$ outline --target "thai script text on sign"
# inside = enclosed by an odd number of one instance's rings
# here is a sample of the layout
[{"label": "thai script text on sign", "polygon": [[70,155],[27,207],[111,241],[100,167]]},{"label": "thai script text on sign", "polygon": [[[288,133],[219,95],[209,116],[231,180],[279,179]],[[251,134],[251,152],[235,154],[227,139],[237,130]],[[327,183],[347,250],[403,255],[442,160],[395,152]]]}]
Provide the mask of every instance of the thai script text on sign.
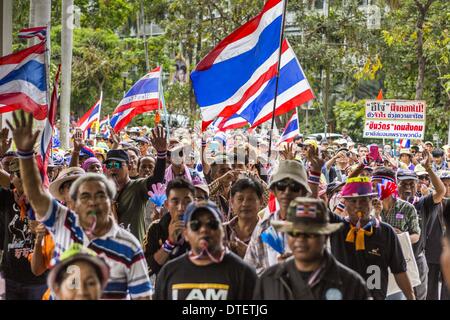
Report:
[{"label": "thai script text on sign", "polygon": [[426,105],[425,101],[393,100],[367,100],[366,103],[364,132],[363,137],[367,138],[406,139],[423,139],[425,130],[426,110]]}]

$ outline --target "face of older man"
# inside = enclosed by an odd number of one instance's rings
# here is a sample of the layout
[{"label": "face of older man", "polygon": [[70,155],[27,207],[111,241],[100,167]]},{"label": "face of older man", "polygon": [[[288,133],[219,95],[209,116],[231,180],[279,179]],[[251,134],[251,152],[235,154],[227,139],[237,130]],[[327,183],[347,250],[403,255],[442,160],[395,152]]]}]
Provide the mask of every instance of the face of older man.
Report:
[{"label": "face of older man", "polygon": [[79,217],[81,226],[86,230],[92,228],[94,225],[96,230],[104,228],[109,221],[111,212],[111,207],[112,201],[107,193],[107,189],[104,183],[100,181],[86,181],[80,185],[77,191],[74,205],[75,211]]}]

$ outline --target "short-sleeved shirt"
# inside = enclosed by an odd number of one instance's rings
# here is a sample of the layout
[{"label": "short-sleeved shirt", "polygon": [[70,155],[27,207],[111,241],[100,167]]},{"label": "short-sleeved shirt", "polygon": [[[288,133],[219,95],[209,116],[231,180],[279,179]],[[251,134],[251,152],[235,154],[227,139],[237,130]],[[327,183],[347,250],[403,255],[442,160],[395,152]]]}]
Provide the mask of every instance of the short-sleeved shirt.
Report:
[{"label": "short-sleeved shirt", "polygon": [[187,253],[173,260],[164,265],[157,277],[155,288],[155,300],[251,300],[252,298],[257,276],[255,270],[248,265],[232,252],[227,252],[220,263],[213,263],[206,266],[198,266],[192,263]]},{"label": "short-sleeved shirt", "polygon": [[108,299],[125,299],[129,293],[131,299],[151,296],[152,292],[152,287],[147,272],[147,264],[140,244],[136,238],[129,232],[120,227],[115,223],[113,223],[111,229],[103,236],[90,240],[81,227],[78,215],[64,206],[53,198],[47,212],[41,220],[52,235],[55,243],[54,255],[52,260],[52,264],[57,263],[62,252],[68,249],[72,243],[79,243],[93,250],[106,261],[110,268],[110,277],[103,294],[103,298]]},{"label": "short-sleeved shirt", "polygon": [[[438,211],[440,204],[434,203],[432,192],[429,195],[422,197],[416,202],[414,204],[419,218],[419,222],[421,230],[419,241],[413,244],[414,253],[416,257],[426,249],[428,237],[430,236],[429,231],[431,225],[437,218]],[[439,242],[437,243],[431,243],[430,247],[430,251],[436,248],[438,253],[437,252],[437,257],[440,257],[440,253],[441,243]]]},{"label": "short-sleeved shirt", "polygon": [[148,190],[150,190],[151,185],[163,181],[164,177],[165,162],[165,158],[158,157],[155,166],[154,175],[146,178],[142,178],[134,180],[130,180],[126,186],[117,194],[116,201],[118,204],[117,213],[120,226],[129,231],[142,243],[145,236],[145,219],[146,206],[148,199]]},{"label": "short-sleeved shirt", "polygon": [[20,210],[15,201],[13,191],[0,188],[0,227],[1,245],[0,250],[3,250],[3,258],[1,263],[1,267],[5,278],[15,281],[24,285],[42,285],[46,283],[47,272],[40,276],[35,276],[32,272],[28,257],[34,250],[35,235],[30,232],[28,217],[20,217]]},{"label": "short-sleeved shirt", "polygon": [[419,219],[415,207],[410,203],[397,198],[393,208],[387,212],[383,210],[381,214],[382,220],[393,227],[398,229],[403,232],[407,232],[410,234],[420,234],[421,230],[419,224]]},{"label": "short-sleeved shirt", "polygon": [[394,275],[395,274],[406,272],[406,262],[404,258],[400,243],[393,228],[384,222],[380,222],[377,227],[373,228],[373,234],[370,236],[365,236],[365,250],[360,250],[356,251],[355,243],[346,242],[346,237],[350,229],[350,222],[333,213],[331,216],[331,222],[343,222],[344,226],[338,231],[332,234],[330,238],[331,242],[331,250],[334,256],[338,261],[360,274],[366,282],[377,271],[374,266],[379,268],[380,274],[380,288],[368,289],[375,300],[383,300],[386,298],[388,282],[388,267]]}]

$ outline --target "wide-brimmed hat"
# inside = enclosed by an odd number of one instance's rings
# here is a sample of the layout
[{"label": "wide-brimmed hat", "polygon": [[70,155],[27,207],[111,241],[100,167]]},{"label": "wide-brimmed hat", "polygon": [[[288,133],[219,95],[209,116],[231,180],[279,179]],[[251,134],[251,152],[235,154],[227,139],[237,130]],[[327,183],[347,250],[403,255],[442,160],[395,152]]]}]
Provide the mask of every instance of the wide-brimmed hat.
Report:
[{"label": "wide-brimmed hat", "polygon": [[414,171],[417,175],[417,176],[428,175],[429,175],[429,174],[421,164],[419,164],[415,166]]},{"label": "wide-brimmed hat", "polygon": [[399,151],[400,156],[404,154],[406,154],[410,156],[414,156],[413,155],[410,150],[409,148],[404,148],[400,149],[400,153]]},{"label": "wide-brimmed hat", "polygon": [[307,181],[307,174],[305,169],[303,165],[299,161],[293,160],[284,160],[279,162],[279,164],[275,171],[272,175],[270,180],[269,187],[270,188],[277,182],[281,181],[288,178],[293,180],[299,183],[306,189],[309,194],[311,194],[311,190]]},{"label": "wide-brimmed hat", "polygon": [[85,172],[82,168],[78,167],[70,167],[61,171],[56,179],[49,186],[49,190],[52,195],[57,199],[61,201],[65,201],[64,200],[63,194],[60,192],[60,188],[65,182],[75,180],[80,176],[85,174]]},{"label": "wide-brimmed hat", "polygon": [[445,170],[438,172],[438,175],[441,180],[448,179],[450,179],[450,171],[448,170]]},{"label": "wide-brimmed hat", "polygon": [[65,272],[67,267],[77,261],[85,261],[89,263],[95,267],[99,271],[100,277],[100,281],[102,289],[104,289],[109,279],[110,273],[109,267],[107,263],[92,250],[78,243],[74,243],[65,251],[61,254],[59,263],[56,264],[51,270],[48,275],[47,280],[48,287],[53,291],[55,290],[57,284],[56,280],[60,272]]},{"label": "wide-brimmed hat", "polygon": [[418,180],[418,176],[417,173],[411,170],[407,169],[399,169],[397,172],[397,181],[412,180]]},{"label": "wide-brimmed hat", "polygon": [[371,197],[377,195],[377,192],[373,192],[373,189],[371,181],[369,177],[360,176],[356,177],[348,178],[344,186],[341,191],[341,195],[343,198],[364,197]]},{"label": "wide-brimmed hat", "polygon": [[283,232],[291,232],[295,231],[303,233],[328,235],[336,231],[342,227],[343,223],[330,223],[329,213],[328,213],[324,200],[304,197],[299,197],[291,201],[288,209],[286,221],[278,220],[273,220],[271,223],[276,230]]}]

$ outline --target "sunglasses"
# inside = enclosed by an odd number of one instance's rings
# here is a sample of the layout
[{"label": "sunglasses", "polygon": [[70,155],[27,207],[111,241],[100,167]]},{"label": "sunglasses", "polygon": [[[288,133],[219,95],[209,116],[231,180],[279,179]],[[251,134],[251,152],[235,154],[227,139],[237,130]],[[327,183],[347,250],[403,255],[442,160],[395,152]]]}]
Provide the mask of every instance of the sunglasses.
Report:
[{"label": "sunglasses", "polygon": [[314,234],[304,233],[296,231],[286,233],[291,237],[298,238],[303,237],[301,238],[311,239],[316,238],[320,235],[316,234]]},{"label": "sunglasses", "polygon": [[106,168],[109,169],[115,168],[116,169],[121,169],[123,165],[121,162],[109,162],[107,163],[106,164]]},{"label": "sunglasses", "polygon": [[191,220],[189,223],[190,229],[195,232],[197,232],[202,226],[203,225],[207,227],[212,230],[217,230],[219,227],[219,222],[216,220],[209,220],[205,223],[203,223],[198,220]]},{"label": "sunglasses", "polygon": [[303,188],[304,187],[300,184],[296,182],[291,182],[289,183],[284,181],[280,181],[275,184],[276,189],[283,192],[284,191],[289,187],[289,189],[293,192],[298,192],[302,190]]}]

